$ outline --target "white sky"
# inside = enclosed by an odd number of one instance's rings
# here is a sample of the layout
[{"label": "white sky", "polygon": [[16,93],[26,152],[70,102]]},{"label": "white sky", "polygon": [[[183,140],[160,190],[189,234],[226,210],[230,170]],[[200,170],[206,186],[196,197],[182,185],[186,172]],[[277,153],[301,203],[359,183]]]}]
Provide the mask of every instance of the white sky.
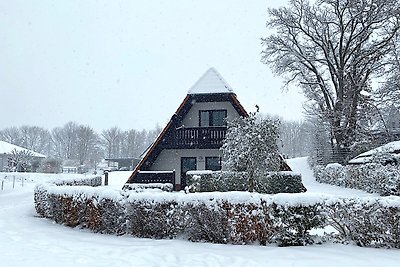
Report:
[{"label": "white sky", "polygon": [[262,48],[260,38],[266,35],[267,8],[280,6],[286,1],[272,0],[257,0],[245,1],[225,0],[215,1],[211,0],[193,1],[184,0],[166,1],[51,1],[47,0],[27,1],[0,1],[0,96],[3,113],[0,117],[0,128],[25,125],[38,125],[49,129],[63,125],[70,120],[91,126],[98,130],[118,126],[123,129],[153,128],[157,123],[162,126],[170,119],[190,88],[208,68],[215,67],[231,86],[246,109],[252,111],[257,103],[263,113],[278,114],[289,120],[300,120],[302,116],[302,102],[304,98],[296,92],[281,92],[281,79],[272,75],[270,68],[260,62]]}]

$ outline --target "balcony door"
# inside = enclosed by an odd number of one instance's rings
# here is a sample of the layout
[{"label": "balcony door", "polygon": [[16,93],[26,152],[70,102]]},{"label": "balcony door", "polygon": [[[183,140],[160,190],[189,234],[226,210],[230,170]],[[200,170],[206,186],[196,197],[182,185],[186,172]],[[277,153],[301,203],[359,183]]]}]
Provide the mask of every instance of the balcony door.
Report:
[{"label": "balcony door", "polygon": [[197,161],[196,157],[182,157],[181,160],[181,189],[184,189],[186,186],[186,172],[192,170],[196,170],[197,168]]}]

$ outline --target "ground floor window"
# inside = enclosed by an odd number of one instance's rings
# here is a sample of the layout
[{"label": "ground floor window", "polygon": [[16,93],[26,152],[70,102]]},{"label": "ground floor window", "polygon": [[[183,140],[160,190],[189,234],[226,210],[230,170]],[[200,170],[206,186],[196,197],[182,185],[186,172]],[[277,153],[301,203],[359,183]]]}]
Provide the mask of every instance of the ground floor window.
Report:
[{"label": "ground floor window", "polygon": [[205,169],[208,170],[216,171],[221,170],[222,167],[221,162],[221,157],[206,157],[205,160]]}]

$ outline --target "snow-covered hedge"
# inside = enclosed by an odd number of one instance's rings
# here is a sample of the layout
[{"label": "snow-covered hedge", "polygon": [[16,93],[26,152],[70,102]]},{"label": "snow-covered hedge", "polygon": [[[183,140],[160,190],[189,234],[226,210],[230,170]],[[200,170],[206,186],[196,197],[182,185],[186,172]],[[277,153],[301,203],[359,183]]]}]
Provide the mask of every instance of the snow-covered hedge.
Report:
[{"label": "snow-covered hedge", "polygon": [[343,166],[339,164],[330,164],[325,167],[321,166],[314,166],[314,174],[317,181],[350,188],[360,189],[372,193],[377,193],[383,196],[395,195],[400,197],[400,165],[388,165],[384,166],[377,163],[367,163],[369,164]]},{"label": "snow-covered hedge", "polygon": [[123,190],[133,190],[137,192],[142,192],[142,191],[150,189],[159,190],[167,192],[172,192],[173,190],[173,184],[171,183],[128,183],[123,186]]},{"label": "snow-covered hedge", "polygon": [[53,183],[59,186],[65,185],[68,186],[93,186],[91,187],[97,186],[101,186],[102,184],[102,180],[101,176],[92,176],[82,177],[79,176],[75,177],[59,179],[56,179],[49,182]]},{"label": "snow-covered hedge", "polygon": [[[187,183],[190,192],[208,192],[217,191],[221,192],[236,191],[247,191],[248,187],[248,180],[246,172],[231,172],[219,171],[215,172],[209,171],[187,171],[188,179]],[[259,193],[267,194],[286,193],[299,193],[304,192],[307,190],[302,183],[302,179],[300,174],[296,174],[292,172],[268,172],[261,176],[255,177],[255,185],[254,190]]]},{"label": "snow-covered hedge", "polygon": [[218,192],[185,194],[181,192],[166,192],[150,190],[141,192],[82,186],[57,186],[53,184],[42,184],[35,187],[35,206],[38,214],[62,224],[73,227],[78,226],[90,229],[95,232],[120,235],[132,235],[136,237],[157,238],[183,238],[193,241],[201,241],[226,244],[258,244],[276,243],[282,246],[311,244],[314,240],[309,230],[322,228],[329,225],[337,229],[337,234],[333,237],[340,242],[352,242],[362,246],[400,248],[400,197],[354,198],[341,198],[310,193],[298,194],[280,194],[272,195],[244,192]]},{"label": "snow-covered hedge", "polygon": [[389,197],[367,198],[344,198],[333,201],[327,201],[324,208],[327,215],[328,224],[334,227],[338,232],[336,238],[343,242],[353,242],[360,246],[395,248],[400,248],[400,197],[394,196]]},{"label": "snow-covered hedge", "polygon": [[[88,186],[93,187],[102,185],[102,178],[99,176],[91,176],[83,177],[79,176],[75,177],[70,175],[68,178],[63,177],[63,178],[49,180],[47,183],[39,184],[35,188],[34,199],[36,211],[46,217],[48,217],[49,211],[51,214],[51,209],[58,204],[57,201],[53,201],[48,198],[55,198],[55,195],[62,194],[62,189],[52,196],[48,193],[46,188],[53,188],[53,190],[62,188],[66,191],[75,191],[78,186]],[[70,188],[64,188],[68,186]]]}]

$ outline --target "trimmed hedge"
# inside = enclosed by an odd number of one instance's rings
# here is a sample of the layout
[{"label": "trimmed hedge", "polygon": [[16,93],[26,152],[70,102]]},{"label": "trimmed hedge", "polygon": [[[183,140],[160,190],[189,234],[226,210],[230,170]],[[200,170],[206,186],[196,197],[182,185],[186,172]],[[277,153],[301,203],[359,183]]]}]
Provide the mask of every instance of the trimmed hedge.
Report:
[{"label": "trimmed hedge", "polygon": [[369,198],[359,199],[355,198],[347,199],[341,199],[335,202],[329,203],[324,207],[328,215],[328,224],[334,227],[338,232],[336,238],[342,242],[353,242],[359,246],[394,248],[400,248],[400,197],[386,197],[384,198]]},{"label": "trimmed hedge", "polygon": [[[246,172],[233,172],[219,171],[215,172],[207,171],[203,172],[189,171],[187,174],[188,179],[187,183],[189,192],[210,192],[217,191],[221,192],[236,191],[247,191],[248,187],[248,178]],[[306,189],[302,183],[302,179],[300,174],[296,174],[292,172],[268,172],[263,175],[255,177],[255,192],[266,194],[289,193],[297,193],[306,192]]]},{"label": "trimmed hedge", "polygon": [[276,243],[281,246],[305,245],[314,243],[314,237],[310,235],[310,230],[331,226],[337,230],[333,238],[339,242],[351,242],[360,246],[400,248],[400,197],[367,198],[339,198],[326,195],[306,194],[285,194],[269,195],[245,192],[222,192],[186,194],[179,192],[170,193],[166,192],[142,191],[143,192],[113,190],[105,188],[58,186],[51,184],[42,184],[35,187],[35,206],[38,214],[67,226],[87,228],[100,233],[120,235],[126,234],[137,237],[156,238],[183,238],[188,240],[227,244],[261,244]]},{"label": "trimmed hedge", "polygon": [[325,167],[321,166],[314,166],[314,175],[317,181],[344,187],[359,189],[372,193],[377,193],[383,196],[395,195],[400,197],[400,165],[382,165],[378,163],[367,163],[369,164],[343,166],[339,164],[330,164]]}]

